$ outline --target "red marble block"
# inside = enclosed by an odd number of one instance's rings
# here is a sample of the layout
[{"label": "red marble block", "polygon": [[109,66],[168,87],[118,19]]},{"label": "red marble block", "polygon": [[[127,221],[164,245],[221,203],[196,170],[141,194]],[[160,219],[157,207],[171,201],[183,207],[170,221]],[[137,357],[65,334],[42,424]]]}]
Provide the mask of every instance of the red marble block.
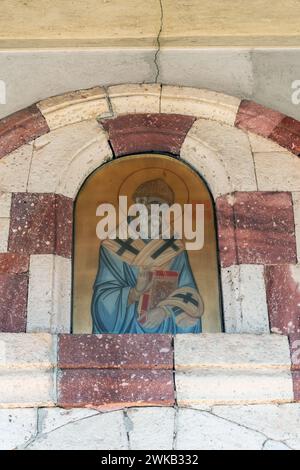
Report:
[{"label": "red marble block", "polygon": [[28,282],[28,276],[24,274],[20,274],[16,275],[12,274],[0,274],[0,332],[9,332],[11,333],[26,332],[26,316],[27,304]]},{"label": "red marble block", "polygon": [[236,117],[235,126],[241,129],[255,133],[260,135],[264,137],[269,137],[272,132],[285,117],[282,113],[272,110],[254,102],[246,100],[242,100]]},{"label": "red marble block", "polygon": [[280,145],[286,148],[293,153],[300,156],[300,122],[290,117],[286,117],[275,127],[270,135],[270,139],[276,142]]},{"label": "red marble block", "polygon": [[292,374],[293,379],[294,397],[295,401],[300,402],[300,371],[294,371]]},{"label": "red marble block", "polygon": [[105,369],[109,368],[118,369],[173,369],[173,358],[172,335],[153,334],[145,335],[134,334],[116,335],[105,334],[103,335],[60,335],[59,339],[58,358],[58,363],[60,368],[91,368]]},{"label": "red marble block", "polygon": [[300,294],[299,273],[296,272],[297,268],[295,266],[283,265],[279,265],[275,266],[267,266],[265,269],[265,275],[267,298],[270,321],[271,330],[283,334],[289,334],[300,333]]},{"label": "red marble block", "polygon": [[69,408],[70,407],[110,408],[136,406],[161,406],[169,406],[174,405],[175,400],[174,396],[173,373],[171,370],[127,370],[105,369],[105,370],[94,369],[61,370],[58,375],[58,406]]},{"label": "red marble block", "polygon": [[9,252],[18,252],[26,254],[53,254],[55,250],[55,194],[50,194],[15,193],[12,198],[11,218],[9,240]]},{"label": "red marble block", "polygon": [[230,196],[223,196],[219,197],[216,201],[216,209],[218,229],[218,242],[220,259],[222,267],[228,267],[232,265],[237,264],[237,250],[235,236],[235,226],[233,204],[232,202],[233,196],[229,195]]},{"label": "red marble block", "polygon": [[191,116],[187,116],[175,114],[129,114],[112,119],[102,121],[102,124],[108,133],[110,141],[116,156],[144,152],[155,151],[166,152],[178,155],[186,135],[190,129],[196,118]]},{"label": "red marble block", "polygon": [[49,128],[43,116],[35,104],[34,105],[23,110],[17,112],[1,120],[0,121],[0,158],[28,142],[50,131]]},{"label": "red marble block", "polygon": [[12,274],[16,274],[27,273],[29,269],[29,256],[16,254],[17,253],[0,253],[0,274],[4,274],[7,273]]},{"label": "red marble block", "polygon": [[236,229],[236,238],[239,264],[272,264],[297,263],[294,217],[291,193],[277,192],[241,192],[235,194],[234,210]]},{"label": "red marble block", "polygon": [[72,213],[72,208],[73,204],[72,200],[63,196],[52,194],[22,193],[15,193],[12,198],[11,218],[9,240],[9,251],[25,254],[57,254],[67,257],[71,257],[72,243],[72,228],[73,224]]}]

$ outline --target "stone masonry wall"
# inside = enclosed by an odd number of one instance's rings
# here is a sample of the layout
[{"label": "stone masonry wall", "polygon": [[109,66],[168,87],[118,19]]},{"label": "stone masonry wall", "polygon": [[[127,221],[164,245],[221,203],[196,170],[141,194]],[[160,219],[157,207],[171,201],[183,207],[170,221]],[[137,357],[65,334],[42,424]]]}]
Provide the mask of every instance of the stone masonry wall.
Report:
[{"label": "stone masonry wall", "polygon": [[[0,121],[0,448],[78,447],[117,448],[142,448],[138,430],[145,427],[149,445],[182,449],[208,447],[299,448],[299,407],[294,402],[300,400],[300,264],[300,124],[293,119],[251,102],[205,90],[156,85],[126,85],[78,91],[46,100]],[[207,182],[215,202],[217,224],[225,330],[226,334],[172,337],[161,335],[114,337],[110,336],[70,335],[71,310],[73,203],[85,179],[97,168],[112,158],[149,151],[166,152],[191,165]],[[107,435],[100,432],[108,426],[112,429]],[[99,439],[92,439],[92,429]],[[76,440],[86,434],[86,441]],[[290,428],[283,416],[289,417]],[[11,431],[5,438],[7,426]]]}]

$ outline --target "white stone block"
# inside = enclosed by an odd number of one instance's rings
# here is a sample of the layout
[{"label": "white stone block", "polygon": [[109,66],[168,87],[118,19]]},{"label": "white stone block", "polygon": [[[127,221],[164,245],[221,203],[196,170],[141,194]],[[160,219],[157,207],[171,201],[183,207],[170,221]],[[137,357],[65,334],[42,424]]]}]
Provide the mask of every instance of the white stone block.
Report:
[{"label": "white stone block", "polygon": [[33,148],[33,144],[27,144],[14,151],[0,159],[0,191],[7,192],[24,192],[26,191],[29,174],[30,165],[32,156]]},{"label": "white stone block", "polygon": [[30,408],[38,406],[53,406],[55,401],[54,367],[56,366],[56,337],[45,334],[0,333],[0,408],[21,408],[26,407]]},{"label": "white stone block", "polygon": [[0,450],[13,450],[19,447],[25,446],[35,435],[37,431],[37,409],[0,409]]},{"label": "white stone block", "polygon": [[70,409],[64,409],[56,407],[54,408],[44,408],[39,410],[39,430],[41,434],[46,434],[55,430],[70,423],[76,422],[99,414],[96,410],[80,408]]},{"label": "white stone block", "polygon": [[217,405],[222,404],[243,404],[266,403],[280,403],[291,402],[294,400],[292,379],[290,371],[282,369],[274,369],[270,368],[266,369],[231,369],[198,369],[183,371],[177,371],[175,376],[177,395],[177,401],[180,406],[191,406],[195,404]]},{"label": "white stone block", "polygon": [[37,105],[44,116],[50,129],[53,130],[60,127],[90,119],[96,118],[98,116],[108,113],[109,111],[105,90],[100,87],[97,87],[85,90],[80,90],[60,95],[41,101]]},{"label": "white stone block", "polygon": [[289,152],[275,142],[271,140],[250,132],[247,132],[249,139],[251,147],[253,153],[258,153],[263,152],[261,153],[270,152],[285,152],[288,154]]},{"label": "white stone block", "polygon": [[234,265],[226,268],[221,269],[222,290],[223,304],[223,312],[225,328],[226,333],[242,333],[242,316],[240,296],[240,266]]},{"label": "white stone block", "polygon": [[228,333],[251,333],[260,334],[269,332],[269,322],[264,277],[264,268],[260,265],[236,265],[228,268],[222,268],[221,273],[222,281],[223,306],[225,325],[225,331]]},{"label": "white stone block", "polygon": [[61,176],[56,192],[64,195],[73,199],[76,197],[82,185],[91,173],[112,158],[112,152],[107,139],[107,134],[102,128],[98,128],[98,133],[96,138],[75,154],[70,164]]},{"label": "white stone block", "polygon": [[12,196],[11,193],[0,192],[0,218],[8,218],[10,217],[11,203]]},{"label": "white stone block", "polygon": [[61,128],[53,131],[39,138],[35,142],[28,187],[28,192],[42,192],[59,193],[69,197],[75,197],[79,188],[89,174],[96,168],[111,157],[111,151],[108,144],[106,134],[102,128],[94,121],[86,121]]},{"label": "white stone block", "polygon": [[295,225],[295,229],[297,248],[297,255],[298,263],[300,263],[300,190],[299,192],[295,192],[292,194],[293,202],[294,215]]},{"label": "white stone block", "polygon": [[148,408],[143,408],[129,409],[127,412],[127,431],[129,435],[130,446],[132,450],[171,450],[173,445],[175,417],[175,410],[172,408],[162,407],[160,408],[150,407]]},{"label": "white stone block", "polygon": [[4,253],[8,251],[8,241],[9,235],[10,219],[8,218],[0,218],[0,253]]},{"label": "white stone block", "polygon": [[248,265],[240,265],[240,296],[242,316],[242,333],[253,333],[258,334],[270,332],[268,311],[266,295],[266,291],[264,277],[264,266]]},{"label": "white stone block", "polygon": [[70,333],[71,313],[71,260],[55,255],[32,255],[30,259],[29,282],[28,307],[27,312],[27,332],[34,332],[45,331],[55,333]]},{"label": "white stone block", "polygon": [[31,408],[39,406],[53,406],[56,400],[55,391],[54,368],[56,365],[56,338],[47,334],[11,333],[0,333],[0,408]]},{"label": "white stone block", "polygon": [[53,406],[56,400],[55,392],[54,375],[53,370],[37,369],[34,370],[22,371],[21,370],[5,371],[0,370],[0,408],[28,408],[49,406]]},{"label": "white stone block", "polygon": [[175,358],[175,370],[208,368],[213,369],[256,369],[277,368],[289,370],[291,366],[291,362],[288,339],[284,336],[265,334],[261,335],[239,334],[227,334],[223,333],[209,334],[204,333],[200,335],[188,334],[182,334],[175,336],[174,344]]},{"label": "white stone block", "polygon": [[53,291],[52,306],[51,333],[70,333],[71,329],[71,303],[72,281],[72,260],[70,259],[59,256],[55,256],[54,261]]},{"label": "white stone block", "polygon": [[270,440],[269,440],[265,442],[265,443],[262,450],[278,451],[285,450],[290,450],[290,448],[285,444],[284,443]]},{"label": "white stone block", "polygon": [[286,441],[286,443],[289,447],[290,449],[295,450],[300,450],[300,438],[296,439],[291,439]]},{"label": "white stone block", "polygon": [[218,154],[207,146],[200,140],[197,140],[194,135],[190,136],[188,133],[180,150],[180,155],[181,159],[191,165],[203,178],[207,184],[214,198],[215,199],[224,194],[228,194],[234,191],[234,188],[231,181],[228,177],[225,167]]},{"label": "white stone block", "polygon": [[268,438],[275,441],[286,441],[294,439],[300,439],[300,404],[292,403],[291,404],[275,405],[271,404],[265,405],[231,406],[217,406],[213,408],[213,413],[222,418],[258,432],[262,433]]},{"label": "white stone block", "polygon": [[254,157],[258,186],[258,190],[263,191],[300,191],[300,161],[298,156],[288,152],[270,152],[266,153],[254,153]]},{"label": "white stone block", "polygon": [[249,140],[246,134],[240,130],[236,128],[210,120],[198,119],[193,125],[188,133],[181,149],[181,158],[191,164],[200,174],[204,178],[211,190],[215,198],[221,195],[236,191],[253,191],[257,190],[254,166]]},{"label": "white stone block", "polygon": [[191,137],[195,136],[196,138],[204,143],[210,148],[214,149],[217,153],[226,170],[229,180],[231,180],[235,190],[246,191],[253,191],[257,189],[255,177],[255,172],[250,144],[248,137],[242,130],[221,123],[203,119],[198,119],[192,127],[189,133]]},{"label": "white stone block", "polygon": [[260,450],[265,440],[264,436],[252,430],[243,428],[237,424],[229,422],[223,419],[217,417],[209,413],[187,409],[180,409],[178,412],[176,450]]},{"label": "white stone block", "polygon": [[33,255],[30,257],[29,280],[27,316],[27,332],[51,331],[51,324],[53,305],[53,283],[54,261],[54,255]]},{"label": "white stone block", "polygon": [[235,97],[205,89],[171,86],[162,86],[161,107],[161,113],[175,113],[194,116],[198,117],[222,122],[233,126],[240,103],[240,99]]},{"label": "white stone block", "polygon": [[52,369],[56,364],[55,342],[56,338],[53,336],[46,333],[33,334],[25,333],[0,333],[0,371],[11,370],[9,371],[17,370]]},{"label": "white stone block", "polygon": [[132,113],[160,113],[160,102],[161,86],[158,84],[126,84],[124,85],[118,85],[109,87],[108,90],[109,97],[111,104],[113,113],[116,115]]},{"label": "white stone block", "polygon": [[128,450],[128,444],[123,413],[122,411],[112,412],[84,418],[75,422],[71,422],[58,428],[47,434],[40,434],[37,439],[27,448],[33,450],[123,450]]}]

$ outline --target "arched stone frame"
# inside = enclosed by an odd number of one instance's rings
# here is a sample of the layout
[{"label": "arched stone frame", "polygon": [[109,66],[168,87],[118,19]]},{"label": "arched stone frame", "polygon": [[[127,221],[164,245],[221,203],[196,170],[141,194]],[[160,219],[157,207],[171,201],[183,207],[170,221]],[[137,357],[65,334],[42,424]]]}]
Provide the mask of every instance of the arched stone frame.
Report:
[{"label": "arched stone frame", "polygon": [[[211,256],[214,260],[215,267],[212,277],[213,286],[209,283],[209,296],[214,293],[217,300],[212,309],[209,307],[205,309],[210,317],[213,309],[214,327],[202,321],[202,331],[207,332],[211,331],[220,332],[225,332],[223,314],[221,284],[221,273],[219,255],[217,247],[218,242],[217,233],[217,220],[214,201],[212,194],[204,179],[191,166],[177,155],[166,153],[150,151],[151,153],[144,152],[137,154],[129,154],[114,158],[104,163],[86,179],[78,192],[74,201],[74,213],[72,267],[72,319],[71,334],[87,333],[91,332],[92,324],[88,327],[78,327],[78,322],[80,323],[78,316],[83,310],[90,316],[90,297],[84,309],[79,301],[80,294],[76,295],[76,291],[80,282],[76,278],[75,272],[80,266],[81,260],[86,266],[86,253],[82,252],[78,257],[77,262],[75,262],[76,245],[79,241],[77,238],[83,239],[82,233],[79,238],[78,235],[77,226],[82,224],[81,217],[83,214],[83,210],[78,210],[78,199],[86,192],[92,194],[90,202],[92,206],[94,202],[95,193],[89,189],[90,180],[97,179],[97,188],[101,186],[102,182],[105,177],[105,167],[109,162],[109,168],[113,167],[116,171],[123,167],[118,165],[120,159],[129,161],[133,158],[138,159],[146,157],[145,163],[150,159],[154,167],[156,158],[160,160],[166,158],[169,163],[168,168],[177,174],[183,162],[185,167],[193,174],[189,175],[194,178],[194,183],[202,193],[203,197],[207,199],[211,205],[209,221],[211,234],[214,239],[214,248],[210,248],[210,252]],[[99,243],[97,243],[97,249],[94,257],[98,263],[99,249]],[[201,288],[200,279],[199,281],[200,291],[205,304],[205,297]],[[88,281],[90,286],[93,282],[98,268],[94,272],[94,278]],[[74,320],[77,324],[77,328],[74,329]],[[176,172],[174,166],[179,165]],[[190,256],[195,256],[193,251]],[[187,122],[189,126],[190,118]],[[87,222],[85,226],[90,226]],[[143,166],[140,164],[139,169]],[[77,302],[77,310],[75,305]],[[179,119],[177,114],[176,119]]]},{"label": "arched stone frame", "polygon": [[[297,314],[299,267],[297,263],[294,218],[296,223],[299,256],[299,184],[297,180],[299,145],[299,122],[252,103],[205,90],[149,85],[123,85],[105,90],[95,89],[52,98],[3,120],[0,124],[1,145],[0,150],[4,170],[0,176],[2,191],[0,208],[2,269],[13,289],[20,288],[19,304],[26,317],[28,262],[30,257],[27,332],[46,331],[53,333],[69,332],[70,325],[71,245],[71,213],[72,201],[86,177],[107,160],[129,153],[153,150],[177,154],[203,176],[214,195],[218,217],[226,332],[261,333],[269,331],[267,301],[273,330],[296,334],[299,329]],[[285,253],[280,254],[281,259],[277,260],[280,243],[276,244],[270,260],[262,250],[255,248],[252,260],[245,246],[239,221],[241,207],[262,206],[262,211],[277,203],[288,240]],[[24,197],[29,198],[30,206],[46,200],[51,206],[53,240],[43,240],[43,252],[39,239],[31,254],[23,247],[15,254],[20,237],[14,235],[19,227],[13,225],[14,212]],[[61,217],[68,213],[67,231]],[[247,227],[252,234],[260,235],[256,224],[253,230]],[[283,287],[279,281],[283,273],[287,281]],[[282,182],[283,167],[287,178]],[[102,122],[103,128],[96,121],[96,117]],[[280,147],[274,141],[279,142],[287,148]],[[11,211],[11,193],[14,193]],[[290,292],[296,293],[291,300]],[[273,171],[270,179],[270,164]],[[274,241],[278,238],[275,230]],[[18,331],[26,329],[22,325]],[[265,137],[258,137],[254,132]]]}]

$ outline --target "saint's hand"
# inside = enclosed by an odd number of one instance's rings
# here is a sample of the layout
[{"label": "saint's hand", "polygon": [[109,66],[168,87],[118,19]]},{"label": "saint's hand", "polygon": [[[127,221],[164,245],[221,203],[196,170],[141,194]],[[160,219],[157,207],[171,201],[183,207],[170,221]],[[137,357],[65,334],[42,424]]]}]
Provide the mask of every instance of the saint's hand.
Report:
[{"label": "saint's hand", "polygon": [[150,286],[151,282],[151,273],[149,270],[141,268],[138,274],[137,281],[135,288],[136,292],[137,292],[140,294],[145,293],[143,292],[147,291]]},{"label": "saint's hand", "polygon": [[142,325],[146,328],[147,328],[151,329],[160,325],[169,315],[165,310],[165,309],[159,307],[150,310],[147,315],[147,321]]},{"label": "saint's hand", "polygon": [[141,268],[138,274],[137,279],[136,286],[133,288],[131,288],[129,293],[128,300],[128,305],[130,305],[136,302],[138,302],[143,293],[149,289],[151,284],[151,272],[148,270]]}]

